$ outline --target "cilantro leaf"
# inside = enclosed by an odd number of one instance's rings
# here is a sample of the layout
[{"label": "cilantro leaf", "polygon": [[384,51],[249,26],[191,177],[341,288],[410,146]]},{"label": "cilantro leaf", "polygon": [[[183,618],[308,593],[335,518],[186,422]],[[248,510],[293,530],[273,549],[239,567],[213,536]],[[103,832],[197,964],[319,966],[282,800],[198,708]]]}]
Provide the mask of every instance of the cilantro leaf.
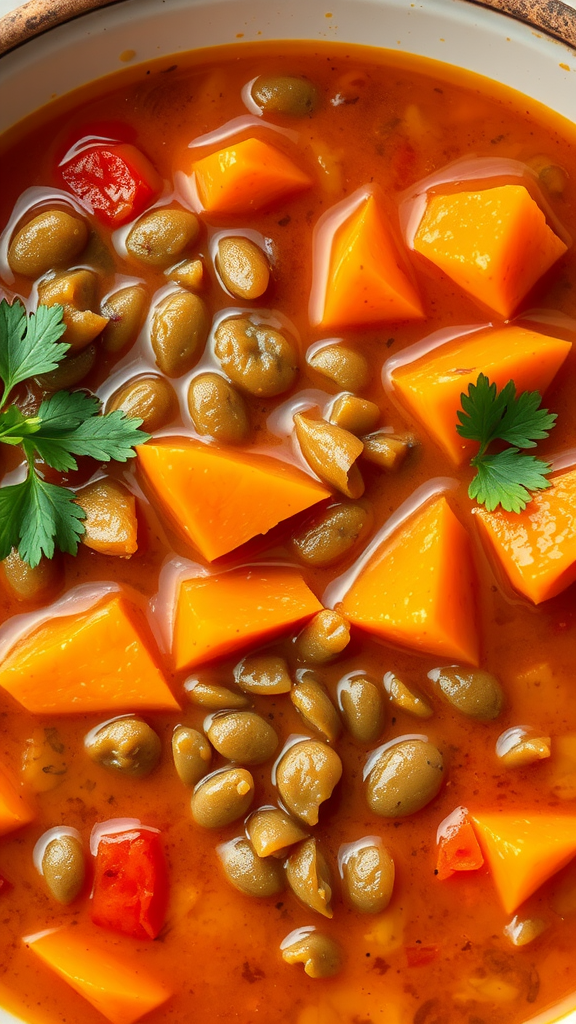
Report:
[{"label": "cilantro leaf", "polygon": [[461,437],[480,442],[481,450],[485,450],[492,441],[500,436],[499,428],[508,403],[513,400],[516,392],[514,382],[510,381],[499,393],[495,383],[491,383],[486,375],[480,373],[475,384],[469,384],[468,394],[462,393],[461,398],[462,411],[457,412],[458,422],[456,429]]},{"label": "cilantro leaf", "polygon": [[139,429],[141,420],[127,417],[121,410],[99,416],[100,403],[98,399],[83,392],[59,392],[42,403],[38,412],[40,426],[30,438],[24,441],[24,447],[29,458],[35,452],[43,461],[59,472],[77,469],[76,456],[89,456],[100,462],[117,461],[124,462],[135,456],[134,445],[146,442],[150,436]]},{"label": "cilantro leaf", "polygon": [[0,559],[6,558],[13,548],[17,548],[22,559],[32,567],[37,565],[43,555],[51,560],[56,547],[71,554],[76,554],[80,538],[84,532],[82,521],[85,517],[85,511],[76,503],[74,493],[67,489],[44,481],[30,466],[26,480],[18,484],[0,488]]},{"label": "cilantro leaf", "polygon": [[492,455],[485,454],[471,461],[478,471],[468,489],[469,496],[485,506],[488,511],[494,511],[500,504],[505,511],[518,513],[524,510],[531,499],[531,491],[543,490],[551,486],[546,477],[551,471],[551,465],[533,456],[522,454],[518,448],[513,447]]},{"label": "cilantro leaf", "polygon": [[539,391],[523,392],[516,398],[508,402],[507,406],[499,426],[497,437],[519,448],[528,448],[535,447],[537,441],[546,438],[549,432],[555,425],[557,415],[539,407],[542,399]]},{"label": "cilantro leaf", "polygon": [[69,344],[59,341],[66,329],[63,319],[63,307],[58,305],[50,307],[40,305],[35,313],[27,315],[24,306],[18,299],[10,305],[4,298],[0,303],[0,376],[4,384],[4,390],[0,406],[4,405],[9,394],[15,385],[32,376],[54,370],[69,349]]}]

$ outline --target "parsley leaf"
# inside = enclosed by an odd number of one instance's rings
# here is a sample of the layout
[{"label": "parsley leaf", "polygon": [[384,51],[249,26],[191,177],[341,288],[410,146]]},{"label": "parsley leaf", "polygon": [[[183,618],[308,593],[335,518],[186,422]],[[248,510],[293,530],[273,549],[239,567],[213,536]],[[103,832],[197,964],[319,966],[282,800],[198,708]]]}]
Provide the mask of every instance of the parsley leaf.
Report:
[{"label": "parsley leaf", "polygon": [[[523,392],[517,395],[515,383],[512,379],[499,392],[495,383],[491,383],[486,375],[480,373],[476,383],[469,385],[467,394],[461,393],[462,410],[457,413],[459,422],[455,427],[460,436],[479,442],[480,451],[470,462],[477,472],[469,487],[468,495],[493,512],[500,504],[505,511],[519,513],[525,509],[532,496],[531,492],[545,489],[551,486],[546,477],[551,471],[550,464],[536,457],[523,454],[520,449],[533,448],[538,441],[548,436],[556,421],[557,415],[541,408],[541,396],[539,392]],[[495,454],[487,453],[488,446],[495,440],[504,441],[513,446]]]},{"label": "parsley leaf", "polygon": [[63,319],[63,308],[58,305],[50,307],[40,305],[35,313],[27,315],[24,306],[18,299],[10,305],[4,298],[0,303],[0,376],[4,384],[4,391],[0,403],[2,407],[15,385],[30,377],[54,370],[70,347],[67,343],[59,341],[66,329]]},{"label": "parsley leaf", "polygon": [[38,417],[30,418],[26,418],[16,406],[10,406],[6,411],[0,414],[0,442],[13,445],[18,445],[22,443],[25,437],[29,436],[34,433],[39,429],[40,422]]},{"label": "parsley leaf", "polygon": [[6,558],[13,548],[17,548],[22,559],[32,567],[36,566],[44,554],[49,560],[53,557],[56,548],[74,555],[84,530],[82,523],[86,513],[75,501],[75,494],[66,488],[45,482],[30,465],[26,480],[18,484],[0,488],[0,559]]},{"label": "parsley leaf", "polygon": [[473,463],[477,470],[477,474],[471,483],[469,489],[469,496],[485,506],[488,511],[494,511],[500,504],[505,511],[518,513],[524,510],[532,497],[531,491],[546,489],[551,486],[545,475],[551,472],[551,465],[533,456],[522,454],[518,448],[513,447],[492,455],[485,455]]}]

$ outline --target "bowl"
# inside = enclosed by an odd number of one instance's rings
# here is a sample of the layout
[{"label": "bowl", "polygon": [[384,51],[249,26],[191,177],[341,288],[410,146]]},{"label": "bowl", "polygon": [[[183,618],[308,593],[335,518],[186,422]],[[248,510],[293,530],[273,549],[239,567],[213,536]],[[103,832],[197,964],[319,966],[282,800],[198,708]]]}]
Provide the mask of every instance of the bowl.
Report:
[{"label": "bowl", "polygon": [[[571,88],[576,65],[576,9],[554,0],[490,0],[489,6],[458,0],[295,0],[278,5],[268,0],[169,0],[112,0],[111,4],[91,0],[32,0],[19,11],[0,19],[0,39],[4,55],[0,64],[0,88],[11,100],[0,108],[0,132],[6,129],[56,97],[126,66],[194,48],[264,39],[322,39],[380,46],[442,61],[497,80],[576,123],[576,89]],[[576,995],[554,1009],[532,1018],[529,1024],[576,1023]],[[18,1019],[0,1008],[0,1024],[13,1024]]]}]

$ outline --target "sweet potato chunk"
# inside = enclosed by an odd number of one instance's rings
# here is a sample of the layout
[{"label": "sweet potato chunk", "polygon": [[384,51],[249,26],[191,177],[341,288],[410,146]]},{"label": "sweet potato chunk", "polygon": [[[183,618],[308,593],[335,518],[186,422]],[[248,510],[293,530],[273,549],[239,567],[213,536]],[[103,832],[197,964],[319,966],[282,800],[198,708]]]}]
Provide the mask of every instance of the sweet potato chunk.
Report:
[{"label": "sweet potato chunk", "polygon": [[[424,315],[419,296],[402,266],[395,243],[373,195],[367,195],[361,204],[337,230],[332,238],[325,238],[325,232],[318,232],[316,248],[330,247],[329,267],[326,280],[323,308],[314,322],[326,328],[340,328],[371,323],[418,319]],[[322,254],[316,253],[317,260]]]},{"label": "sweet potato chunk", "polygon": [[183,536],[194,544],[209,562],[233,550],[258,534],[264,534],[281,521],[330,496],[330,491],[300,470],[271,457],[230,452],[182,439],[164,444],[148,444],[138,448],[138,461],[150,487],[154,500]]},{"label": "sweet potato chunk", "polygon": [[194,163],[192,168],[201,202],[205,211],[227,214],[244,214],[272,206],[278,201],[311,187],[312,181],[303,171],[278,149],[258,139],[251,138],[205,157]]},{"label": "sweet potato chunk", "polygon": [[483,538],[496,557],[512,586],[536,605],[556,595],[576,580],[576,469],[551,478],[551,489],[535,494],[525,510],[518,514],[506,512],[500,508],[493,512],[479,507],[475,510]]},{"label": "sweet potato chunk", "polygon": [[102,711],[116,714],[129,710],[178,710],[178,705],[134,622],[134,613],[128,601],[118,594],[113,594],[80,614],[52,618],[21,638],[10,651],[0,667],[0,685],[29,711],[36,714],[66,714]]},{"label": "sweet potato chunk", "polygon": [[506,318],[510,317],[536,282],[567,250],[567,246],[548,225],[543,212],[524,186],[510,184],[479,191],[433,196],[429,199],[414,241],[414,248],[438,267],[476,300]]},{"label": "sweet potato chunk", "polygon": [[456,339],[438,347],[415,361],[399,366],[392,371],[392,380],[402,400],[455,464],[459,465],[477,451],[478,445],[461,437],[456,432],[457,414],[461,404],[461,394],[467,392],[469,383],[476,383],[479,374],[483,373],[501,389],[509,380],[514,379],[518,393],[527,390],[538,390],[542,392],[549,386],[571,349],[572,343],[517,326],[510,326],[499,329],[484,331]]},{"label": "sweet potato chunk", "polygon": [[479,656],[479,644],[476,626],[473,590],[474,580],[468,535],[444,498],[440,498],[413,516],[386,541],[346,594],[340,609],[351,622],[384,639],[413,649],[477,665]]},{"label": "sweet potato chunk", "polygon": [[35,814],[24,798],[17,784],[5,770],[0,765],[0,836],[4,835],[19,828],[33,820]]},{"label": "sweet potato chunk", "polygon": [[483,853],[491,871],[494,883],[505,911],[511,913],[549,878],[567,864],[576,854],[576,816],[525,814],[482,814],[474,814],[472,818]]},{"label": "sweet potato chunk", "polygon": [[104,950],[74,927],[63,927],[25,937],[23,941],[40,959],[99,1011],[112,1024],[133,1024],[143,1016],[164,1003],[172,994],[166,986],[143,969],[141,952],[137,958],[114,949]]},{"label": "sweet potato chunk", "polygon": [[300,624],[323,608],[297,571],[290,568],[260,566],[256,568],[244,568],[212,576],[199,577],[183,581],[179,589],[176,608],[173,651],[177,669],[187,668],[228,654],[236,650],[255,644]]}]

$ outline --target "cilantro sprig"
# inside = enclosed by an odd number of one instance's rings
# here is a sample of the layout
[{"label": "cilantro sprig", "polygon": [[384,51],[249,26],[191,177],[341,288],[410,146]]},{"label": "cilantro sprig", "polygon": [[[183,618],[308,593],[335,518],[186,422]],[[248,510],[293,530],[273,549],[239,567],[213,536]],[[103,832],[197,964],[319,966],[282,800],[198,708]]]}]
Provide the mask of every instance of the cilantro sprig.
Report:
[{"label": "cilantro sprig", "polygon": [[149,435],[140,430],[141,420],[127,417],[120,410],[101,415],[101,401],[83,391],[60,391],[44,400],[34,416],[25,416],[17,406],[6,403],[14,387],[26,379],[55,370],[70,348],[62,338],[66,329],[61,306],[39,307],[36,313],[27,314],[22,304],[17,299],[11,306],[3,299],[0,303],[0,376],[4,391],[0,400],[0,443],[20,447],[25,461],[26,477],[19,483],[0,487],[0,559],[4,559],[14,548],[32,568],[38,564],[42,556],[53,558],[56,549],[75,555],[84,530],[84,513],[73,490],[47,481],[43,476],[42,464],[62,473],[77,470],[77,457],[87,456],[101,463],[112,461],[125,462],[135,455],[134,446],[149,441]]},{"label": "cilantro sprig", "polygon": [[[459,422],[456,428],[461,437],[480,443],[479,453],[470,460],[477,472],[469,487],[469,496],[485,506],[488,511],[494,511],[500,504],[505,511],[518,513],[524,510],[532,497],[532,493],[552,486],[546,478],[552,468],[549,463],[533,455],[524,454],[521,450],[536,447],[537,442],[547,437],[558,416],[540,407],[542,399],[538,391],[517,393],[515,383],[511,380],[500,390],[481,372],[475,384],[469,384],[468,393],[461,393],[461,409],[457,414]],[[503,441],[512,446],[495,453],[489,453],[488,448],[495,441]]]}]

